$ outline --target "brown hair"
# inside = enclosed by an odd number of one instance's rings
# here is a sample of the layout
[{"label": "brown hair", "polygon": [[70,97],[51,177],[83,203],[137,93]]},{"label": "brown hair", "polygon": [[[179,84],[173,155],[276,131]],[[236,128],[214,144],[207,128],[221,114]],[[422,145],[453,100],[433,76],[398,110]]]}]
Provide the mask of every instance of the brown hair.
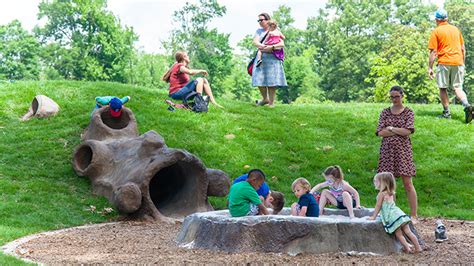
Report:
[{"label": "brown hair", "polygon": [[340,166],[336,165],[327,167],[323,174],[325,177],[330,175],[334,177],[337,181],[339,179],[343,180],[344,179],[344,175],[342,170]]},{"label": "brown hair", "polygon": [[269,14],[267,13],[262,13],[258,15],[258,17],[263,16],[266,20],[270,20],[271,18]]},{"label": "brown hair", "polygon": [[391,87],[389,92],[391,92],[395,91],[401,93],[399,94],[403,96],[404,95],[404,91],[402,87],[397,85]]},{"label": "brown hair", "polygon": [[382,172],[377,174],[376,174],[374,178],[379,181],[380,185],[380,188],[379,188],[381,192],[386,192],[390,195],[395,195],[396,185],[395,179],[393,174],[389,172]]},{"label": "brown hair", "polygon": [[164,75],[163,74],[162,80],[169,83],[170,82],[171,72],[174,67],[177,63],[182,62],[184,59],[184,55],[185,57],[186,53],[182,51],[177,51],[175,54],[175,59],[176,61]]},{"label": "brown hair", "polygon": [[308,180],[302,177],[300,177],[293,182],[291,187],[293,191],[295,189],[296,185],[300,185],[302,188],[306,190],[306,192],[310,191],[311,190],[311,186]]},{"label": "brown hair", "polygon": [[283,209],[285,201],[283,193],[276,191],[271,191],[270,194],[273,199],[272,203],[273,214],[277,214]]}]

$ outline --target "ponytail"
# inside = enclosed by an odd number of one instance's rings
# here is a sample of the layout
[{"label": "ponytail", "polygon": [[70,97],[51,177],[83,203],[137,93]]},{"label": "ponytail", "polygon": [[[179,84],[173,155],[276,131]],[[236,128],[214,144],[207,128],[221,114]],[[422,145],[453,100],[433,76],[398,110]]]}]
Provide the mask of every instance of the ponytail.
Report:
[{"label": "ponytail", "polygon": [[168,83],[170,82],[170,79],[172,70],[177,63],[174,63],[167,72],[163,75],[162,80]]}]

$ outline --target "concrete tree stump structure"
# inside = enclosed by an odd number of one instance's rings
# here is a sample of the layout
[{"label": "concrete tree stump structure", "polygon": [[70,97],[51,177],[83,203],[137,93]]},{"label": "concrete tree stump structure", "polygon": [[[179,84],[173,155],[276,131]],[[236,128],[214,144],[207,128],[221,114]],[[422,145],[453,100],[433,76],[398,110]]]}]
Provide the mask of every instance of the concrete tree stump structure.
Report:
[{"label": "concrete tree stump structure", "polygon": [[187,151],[167,147],[163,138],[154,131],[149,131],[139,137],[134,114],[124,106],[120,118],[112,118],[106,106],[94,112],[89,126],[83,136],[83,141],[75,150],[73,156],[73,167],[78,175],[90,177],[94,193],[104,196],[115,206],[122,215],[134,220],[169,220],[165,217],[180,218],[195,212],[214,210],[208,201],[208,196],[217,196],[222,197],[228,194],[230,186],[230,180],[227,174],[220,170],[206,168],[201,160]]},{"label": "concrete tree stump structure", "polygon": [[[177,243],[182,247],[204,249],[229,252],[264,252],[285,253],[291,255],[306,253],[315,254],[345,252],[368,252],[378,254],[388,254],[401,251],[401,246],[395,237],[386,233],[380,220],[368,220],[364,217],[373,214],[373,209],[354,209],[355,219],[349,219],[347,210],[325,209],[325,215],[317,218],[290,216],[290,208],[285,208],[277,215],[259,216],[231,217],[228,210],[217,211],[193,214],[186,217],[177,238]],[[415,234],[420,239],[417,232],[412,228]]]},{"label": "concrete tree stump structure", "polygon": [[21,119],[21,121],[26,121],[34,117],[44,118],[54,116],[59,112],[60,108],[58,104],[55,101],[48,97],[44,95],[36,95],[33,99],[30,106],[28,111]]}]

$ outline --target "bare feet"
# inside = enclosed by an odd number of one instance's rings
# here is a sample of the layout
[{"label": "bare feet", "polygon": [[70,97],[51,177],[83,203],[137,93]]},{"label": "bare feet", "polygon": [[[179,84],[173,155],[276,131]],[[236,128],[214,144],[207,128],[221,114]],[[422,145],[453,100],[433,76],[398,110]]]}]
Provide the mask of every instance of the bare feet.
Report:
[{"label": "bare feet", "polygon": [[410,254],[414,253],[413,252],[413,246],[409,244],[403,247],[403,252]]},{"label": "bare feet", "polygon": [[218,108],[224,109],[225,108],[217,103],[212,103]]}]

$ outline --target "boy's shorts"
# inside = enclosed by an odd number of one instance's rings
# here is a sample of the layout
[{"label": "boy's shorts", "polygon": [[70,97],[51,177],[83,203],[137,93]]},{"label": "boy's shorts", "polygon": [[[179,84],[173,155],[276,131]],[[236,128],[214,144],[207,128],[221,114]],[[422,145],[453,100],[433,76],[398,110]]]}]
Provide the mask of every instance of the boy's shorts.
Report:
[{"label": "boy's shorts", "polygon": [[458,66],[446,65],[438,64],[437,66],[436,77],[438,88],[453,89],[462,89],[465,71],[465,66]]},{"label": "boy's shorts", "polygon": [[[337,200],[337,208],[340,209],[348,209],[344,206],[343,201],[341,201]],[[356,205],[356,202],[354,198],[353,201],[353,209]]]},{"label": "boy's shorts", "polygon": [[183,100],[185,96],[189,94],[191,92],[196,91],[197,80],[193,80],[188,83],[182,88],[176,92],[170,95],[169,95],[172,99],[179,100]]},{"label": "boy's shorts", "polygon": [[252,203],[249,204],[250,208],[249,213],[248,211],[247,216],[254,216],[258,215],[259,211],[259,207],[256,205]]}]

